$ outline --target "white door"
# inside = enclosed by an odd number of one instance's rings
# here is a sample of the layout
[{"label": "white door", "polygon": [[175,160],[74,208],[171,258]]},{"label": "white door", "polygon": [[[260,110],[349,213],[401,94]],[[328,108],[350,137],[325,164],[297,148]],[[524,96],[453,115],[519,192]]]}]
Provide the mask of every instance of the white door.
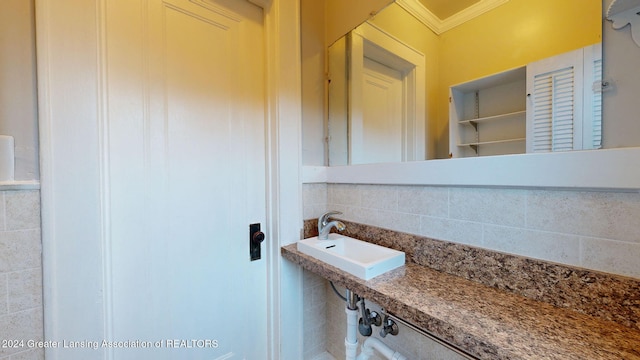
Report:
[{"label": "white door", "polygon": [[[351,41],[347,44],[349,83],[348,90],[349,164],[424,160],[426,155],[425,132],[425,114],[424,101],[417,100],[424,98],[425,85],[424,66],[424,55],[397,40],[372,24],[364,23],[350,33]],[[332,143],[337,139],[332,136]],[[336,74],[341,73],[338,68]]]},{"label": "white door", "polygon": [[403,151],[404,147],[403,140],[403,74],[397,70],[365,57],[364,61],[362,83],[362,117],[351,122],[352,148],[352,164],[374,163],[381,162],[396,162],[403,161]]},{"label": "white door", "polygon": [[232,0],[167,0],[139,1],[108,1],[107,13],[107,37],[109,102],[109,186],[111,251],[108,257],[111,275],[108,280],[111,291],[111,338],[115,341],[141,340],[142,347],[117,346],[112,349],[114,359],[267,359],[266,259],[251,261],[249,251],[249,224],[265,222],[265,89],[263,18],[262,9],[246,1]]}]

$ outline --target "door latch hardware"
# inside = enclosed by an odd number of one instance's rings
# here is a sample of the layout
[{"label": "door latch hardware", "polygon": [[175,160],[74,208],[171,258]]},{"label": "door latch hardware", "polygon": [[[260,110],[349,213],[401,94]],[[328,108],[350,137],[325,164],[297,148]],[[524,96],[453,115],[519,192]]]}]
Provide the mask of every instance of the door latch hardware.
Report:
[{"label": "door latch hardware", "polygon": [[265,239],[265,234],[261,230],[261,226],[259,222],[255,224],[250,224],[249,247],[250,253],[250,257],[251,261],[257,260],[261,259],[261,244]]}]

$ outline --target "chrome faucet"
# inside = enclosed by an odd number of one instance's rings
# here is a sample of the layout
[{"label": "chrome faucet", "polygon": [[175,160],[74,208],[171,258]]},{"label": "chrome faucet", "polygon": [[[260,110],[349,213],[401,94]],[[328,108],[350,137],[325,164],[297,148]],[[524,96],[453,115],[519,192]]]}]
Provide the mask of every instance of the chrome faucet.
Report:
[{"label": "chrome faucet", "polygon": [[318,220],[318,240],[328,240],[328,235],[332,227],[336,227],[339,231],[343,231],[346,227],[345,224],[337,220],[329,221],[332,215],[339,215],[343,212],[335,211],[331,211],[322,215]]}]

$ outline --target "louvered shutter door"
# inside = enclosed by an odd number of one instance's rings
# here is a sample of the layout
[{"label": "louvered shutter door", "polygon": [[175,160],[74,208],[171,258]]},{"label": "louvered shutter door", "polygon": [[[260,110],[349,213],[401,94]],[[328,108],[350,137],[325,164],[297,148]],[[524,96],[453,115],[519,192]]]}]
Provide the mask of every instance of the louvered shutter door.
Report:
[{"label": "louvered shutter door", "polygon": [[528,96],[532,97],[532,111],[531,109],[533,124],[532,123],[533,131],[529,134],[532,142],[531,152],[542,152],[551,151],[552,147],[552,119],[553,91],[552,78],[549,76],[535,76],[533,84],[533,92]]},{"label": "louvered shutter door", "polygon": [[552,82],[553,86],[552,90],[553,94],[552,117],[552,151],[565,151],[574,149],[574,133],[575,129],[574,125],[575,107],[575,71],[573,67],[568,68],[556,71],[551,75],[553,80]]},{"label": "louvered shutter door", "polygon": [[583,132],[582,115],[583,97],[582,93],[583,79],[583,52],[581,48],[567,53],[548,58],[527,65],[527,87],[528,91],[527,112],[527,152],[566,151],[583,148]]},{"label": "louvered shutter door", "polygon": [[575,84],[575,70],[572,66],[547,73],[534,76],[534,90],[532,94],[533,108],[533,152],[559,151],[572,150],[574,146]]},{"label": "louvered shutter door", "polygon": [[[592,112],[591,121],[591,125],[592,131],[590,143],[592,149],[598,149],[602,147],[602,91],[599,89],[592,92],[593,101],[592,99],[591,109],[587,109]],[[594,83],[597,88],[602,81],[602,58],[598,58],[593,61],[593,71]]]}]

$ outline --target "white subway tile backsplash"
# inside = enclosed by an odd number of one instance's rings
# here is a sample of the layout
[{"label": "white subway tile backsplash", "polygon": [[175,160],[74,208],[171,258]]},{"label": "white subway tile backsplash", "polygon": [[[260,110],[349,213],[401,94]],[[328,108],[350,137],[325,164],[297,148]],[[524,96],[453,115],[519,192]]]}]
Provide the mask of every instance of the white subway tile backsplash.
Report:
[{"label": "white subway tile backsplash", "polygon": [[[6,191],[0,192],[0,339],[43,340],[42,280],[41,257],[40,208],[39,191]],[[16,349],[0,349],[0,358],[12,360],[44,360],[44,353],[42,349],[30,349],[25,347]]]},{"label": "white subway tile backsplash", "polygon": [[[343,218],[350,221],[426,236],[437,239],[475,246],[619,274],[637,276],[640,267],[634,259],[640,239],[640,226],[637,221],[640,217],[640,193],[549,190],[502,189],[423,186],[347,184],[327,184],[327,209],[344,211]],[[609,240],[610,248],[603,244]],[[397,210],[394,204],[397,195]]]},{"label": "white subway tile backsplash", "polygon": [[309,184],[305,185],[303,193],[303,201],[305,205],[326,205],[327,201],[327,193],[328,189],[327,184]]},{"label": "white subway tile backsplash", "polygon": [[10,312],[16,312],[28,309],[37,308],[42,308],[42,276],[40,267],[35,269],[13,272],[8,274],[8,307]]},{"label": "white subway tile backsplash", "polygon": [[444,217],[448,217],[449,199],[449,189],[442,187],[430,187],[408,186],[398,188],[398,208],[400,212],[421,215]]},{"label": "white subway tile backsplash", "polygon": [[303,270],[303,301],[305,305],[303,314],[304,328],[304,336],[303,347],[304,359],[310,359],[325,351],[326,345],[325,341],[326,323],[326,280],[323,278],[309,271]]},{"label": "white subway tile backsplash", "polygon": [[0,191],[0,231],[2,231],[6,230],[6,208],[5,193],[4,191]]},{"label": "white subway tile backsplash", "polygon": [[0,316],[2,316],[8,313],[8,281],[7,274],[4,274],[0,273]]},{"label": "white subway tile backsplash", "polygon": [[481,223],[434,217],[421,216],[420,235],[435,239],[444,240],[475,246],[483,246],[483,231]]},{"label": "white subway tile backsplash", "polygon": [[36,229],[40,229],[40,206],[39,191],[8,191],[4,193],[5,202],[6,224],[6,229],[9,230]]},{"label": "white subway tile backsplash", "polygon": [[582,244],[582,266],[591,269],[607,272],[611,272],[636,278],[640,278],[640,244],[587,237],[581,238]]},{"label": "white subway tile backsplash", "polygon": [[22,352],[13,355],[8,359],[11,360],[40,360],[44,359],[44,349],[40,348],[37,348],[33,349]]},{"label": "white subway tile backsplash", "polygon": [[303,212],[304,218],[305,219],[319,218],[320,216],[328,211],[326,204],[324,205],[316,205],[306,206],[306,204],[303,208]]},{"label": "white subway tile backsplash", "polygon": [[398,192],[397,187],[393,186],[373,185],[368,186],[363,186],[359,188],[361,200],[361,206],[365,208],[394,211],[398,211]]},{"label": "white subway tile backsplash", "polygon": [[0,232],[0,273],[36,268],[41,266],[41,250],[40,229],[28,230],[16,231]]},{"label": "white subway tile backsplash", "polygon": [[449,217],[455,219],[479,222],[491,224],[524,227],[525,221],[525,209],[526,193],[522,190],[489,189],[473,188],[450,188]]},{"label": "white subway tile backsplash", "polygon": [[640,236],[638,230],[638,220],[640,216],[640,193],[586,192],[554,191],[531,191],[528,196],[527,203],[527,227],[541,230],[617,240],[640,243]]},{"label": "white subway tile backsplash", "polygon": [[[30,340],[41,341],[43,338],[43,328],[42,309],[32,309],[0,316],[0,339],[24,339],[24,341]],[[26,348],[4,348],[0,347],[0,358],[12,354],[27,350]]]},{"label": "white subway tile backsplash", "polygon": [[356,206],[361,206],[360,197],[360,193],[358,187],[360,185],[340,184],[331,184],[328,189],[328,203],[331,205],[341,205]]},{"label": "white subway tile backsplash", "polygon": [[327,184],[308,184],[303,187],[303,211],[304,219],[317,218],[327,211]]},{"label": "white subway tile backsplash", "polygon": [[484,225],[484,247],[502,252],[546,260],[565,264],[579,266],[580,264],[580,240],[579,236],[545,232],[527,229],[492,225]]}]

